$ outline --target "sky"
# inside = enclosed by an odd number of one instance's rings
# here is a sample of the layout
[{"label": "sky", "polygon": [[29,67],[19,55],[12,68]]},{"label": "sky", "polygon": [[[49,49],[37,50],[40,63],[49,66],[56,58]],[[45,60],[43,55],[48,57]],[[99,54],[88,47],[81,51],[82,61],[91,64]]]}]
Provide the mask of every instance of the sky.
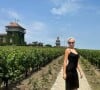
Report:
[{"label": "sky", "polygon": [[9,24],[10,22],[14,22],[16,21],[26,29],[25,40],[27,43],[31,43],[35,41],[42,42],[45,44],[50,44],[54,46],[55,45],[55,41],[58,35],[60,37],[62,47],[67,45],[67,39],[70,37],[74,37],[76,40],[75,47],[80,48],[96,49],[100,49],[100,0],[0,0],[0,33],[6,33],[5,28],[5,26]]}]

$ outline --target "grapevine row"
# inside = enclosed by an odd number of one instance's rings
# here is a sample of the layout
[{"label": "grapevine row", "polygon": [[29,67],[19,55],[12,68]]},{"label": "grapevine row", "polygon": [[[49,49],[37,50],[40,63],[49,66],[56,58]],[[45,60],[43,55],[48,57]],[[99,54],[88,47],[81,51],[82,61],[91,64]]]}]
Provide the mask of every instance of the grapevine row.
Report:
[{"label": "grapevine row", "polygon": [[28,74],[28,72],[31,68],[31,71],[33,71],[37,70],[46,65],[54,59],[63,54],[64,54],[64,48],[45,48],[47,47],[42,48],[38,47],[39,48],[34,47],[30,47],[20,46],[17,47],[17,46],[13,47],[0,47],[0,75],[1,83],[4,82],[6,87],[7,87],[9,82],[15,81],[19,79],[21,76],[22,75],[24,74],[26,77]]},{"label": "grapevine row", "polygon": [[93,65],[94,65],[98,68],[100,68],[100,50],[96,50],[82,49],[78,49],[78,50],[81,55],[82,56],[86,59]]}]

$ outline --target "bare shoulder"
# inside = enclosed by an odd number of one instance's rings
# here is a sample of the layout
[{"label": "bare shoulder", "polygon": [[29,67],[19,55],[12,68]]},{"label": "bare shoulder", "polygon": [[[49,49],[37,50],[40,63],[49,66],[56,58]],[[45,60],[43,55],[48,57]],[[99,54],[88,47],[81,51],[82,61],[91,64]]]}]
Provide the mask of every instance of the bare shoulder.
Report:
[{"label": "bare shoulder", "polygon": [[65,51],[65,53],[70,53],[70,48],[66,48]]}]

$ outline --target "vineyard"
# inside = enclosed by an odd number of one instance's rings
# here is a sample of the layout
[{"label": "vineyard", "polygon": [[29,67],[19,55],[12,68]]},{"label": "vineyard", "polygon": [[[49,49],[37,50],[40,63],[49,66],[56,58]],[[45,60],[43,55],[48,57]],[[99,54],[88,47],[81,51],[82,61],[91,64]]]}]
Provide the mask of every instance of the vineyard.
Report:
[{"label": "vineyard", "polygon": [[9,83],[10,83],[14,82],[18,80],[24,76],[26,77],[30,74],[27,73],[30,73],[31,71],[31,73],[40,69],[44,66],[51,62],[51,61],[59,56],[63,55],[64,53],[64,48],[55,48],[39,47],[32,47],[20,46],[16,47],[18,46],[11,47],[13,46],[9,47],[11,46],[1,46],[0,49],[0,81],[1,85],[3,82],[6,87],[7,87]]},{"label": "vineyard", "polygon": [[[56,48],[52,47],[54,48],[46,47],[34,47],[28,46],[30,47],[22,46],[1,46],[0,49],[0,85],[1,87],[2,83],[4,83],[3,85],[7,87],[8,87],[9,84],[14,83],[20,80],[24,77],[26,77],[30,75],[30,73],[32,73],[39,70],[46,65],[51,62],[51,61],[59,56],[63,55],[64,53],[65,48],[60,48],[54,47]],[[100,69],[100,50],[96,50],[82,49],[77,49],[78,53],[91,63],[93,65]]]},{"label": "vineyard", "polygon": [[78,51],[80,54],[82,56],[86,59],[93,65],[100,69],[100,50],[96,50],[82,49],[78,49]]}]

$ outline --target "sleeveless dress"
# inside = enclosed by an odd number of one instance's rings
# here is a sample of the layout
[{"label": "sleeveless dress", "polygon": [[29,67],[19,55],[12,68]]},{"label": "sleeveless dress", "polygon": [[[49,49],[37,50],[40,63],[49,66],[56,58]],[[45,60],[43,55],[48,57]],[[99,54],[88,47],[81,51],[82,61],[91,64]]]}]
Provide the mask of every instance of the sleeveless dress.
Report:
[{"label": "sleeveless dress", "polygon": [[77,66],[79,57],[79,54],[76,54],[72,52],[70,52],[68,56],[68,62],[69,62],[67,66],[66,67],[66,71],[67,77],[65,81],[66,84],[65,85],[66,90],[71,90],[79,88],[79,80],[78,76],[77,69],[76,70]]}]

